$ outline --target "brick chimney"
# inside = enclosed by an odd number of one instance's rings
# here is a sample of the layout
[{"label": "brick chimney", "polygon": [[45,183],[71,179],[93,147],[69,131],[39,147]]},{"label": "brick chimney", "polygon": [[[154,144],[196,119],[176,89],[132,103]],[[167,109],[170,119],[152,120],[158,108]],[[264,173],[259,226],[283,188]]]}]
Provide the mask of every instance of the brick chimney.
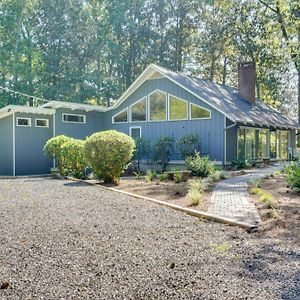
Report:
[{"label": "brick chimney", "polygon": [[243,63],[238,63],[238,89],[240,97],[241,97],[246,100],[251,104],[255,104],[255,87],[256,77],[255,64],[252,62],[241,62]]}]

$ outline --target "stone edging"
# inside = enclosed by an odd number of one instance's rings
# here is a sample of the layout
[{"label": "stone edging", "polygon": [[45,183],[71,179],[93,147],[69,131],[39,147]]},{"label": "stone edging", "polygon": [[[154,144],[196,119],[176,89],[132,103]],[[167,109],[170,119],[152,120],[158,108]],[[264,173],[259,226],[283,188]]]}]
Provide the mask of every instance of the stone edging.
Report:
[{"label": "stone edging", "polygon": [[66,177],[58,175],[57,178],[62,179],[66,179],[79,182],[82,182],[88,185],[100,187],[100,188],[127,195],[136,198],[141,199],[155,203],[163,206],[168,207],[195,217],[202,218],[221,223],[229,225],[238,226],[245,229],[250,232],[258,229],[259,226],[255,226],[245,222],[238,222],[232,219],[222,217],[205,212],[192,209],[186,208],[173,204],[168,203],[160,200],[135,194],[110,187],[108,187],[84,180],[71,177]]}]

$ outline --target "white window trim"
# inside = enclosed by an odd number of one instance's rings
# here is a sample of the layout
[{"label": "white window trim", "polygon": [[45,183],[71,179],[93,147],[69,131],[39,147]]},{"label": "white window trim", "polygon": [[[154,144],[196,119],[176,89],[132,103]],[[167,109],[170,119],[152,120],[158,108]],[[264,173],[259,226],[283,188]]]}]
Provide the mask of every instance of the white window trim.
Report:
[{"label": "white window trim", "polygon": [[[115,124],[124,124],[129,122],[129,111],[128,107],[120,111],[114,115],[112,117],[112,123]],[[127,113],[127,121],[125,122],[115,122],[114,119],[116,115],[117,117],[117,115],[122,113],[123,112],[126,111]]]},{"label": "white window trim", "polygon": [[[147,122],[148,118],[148,106],[147,95],[145,96],[131,105],[129,107],[129,122],[134,123],[143,123]],[[145,100],[146,104],[146,120],[144,121],[132,121],[132,106],[133,106],[138,103],[142,101]]]},{"label": "white window trim", "polygon": [[[168,95],[167,93],[162,91],[158,89],[155,90],[149,94],[148,95],[148,122],[164,122],[168,121]],[[166,95],[166,101],[165,99],[166,105],[166,116],[165,120],[150,120],[150,96],[156,92],[158,91]]]},{"label": "white window trim", "polygon": [[[170,94],[168,94],[168,121],[172,121],[170,122],[177,121],[184,121],[189,120],[189,103],[188,101],[174,95]],[[186,103],[187,113],[187,117],[183,119],[171,119],[170,116],[170,97],[173,97],[178,99]]]},{"label": "white window trim", "polygon": [[[210,110],[206,108],[191,102],[189,104],[189,119],[192,120],[210,120],[211,118],[211,110]],[[192,118],[192,105],[194,105],[205,110],[209,111],[210,113],[210,117],[208,118]]]},{"label": "white window trim", "polygon": [[[74,114],[66,113],[62,113],[62,122],[65,123],[81,124],[86,124],[86,116],[81,114]],[[65,115],[76,116],[84,117],[83,118],[83,122],[66,121],[65,122],[64,117]]]},{"label": "white window trim", "polygon": [[[35,121],[35,127],[40,128],[49,128],[49,119],[36,118]],[[37,125],[37,121],[46,121],[46,126],[39,126]]]},{"label": "white window trim", "polygon": [[142,136],[142,127],[140,126],[133,126],[129,127],[129,136],[132,137],[132,129],[140,129],[140,139]]},{"label": "white window trim", "polygon": [[[17,122],[16,123],[17,127],[31,127],[31,118],[22,117],[18,117],[16,118]],[[18,122],[19,119],[24,119],[29,121],[28,124],[29,125],[19,125]]]}]

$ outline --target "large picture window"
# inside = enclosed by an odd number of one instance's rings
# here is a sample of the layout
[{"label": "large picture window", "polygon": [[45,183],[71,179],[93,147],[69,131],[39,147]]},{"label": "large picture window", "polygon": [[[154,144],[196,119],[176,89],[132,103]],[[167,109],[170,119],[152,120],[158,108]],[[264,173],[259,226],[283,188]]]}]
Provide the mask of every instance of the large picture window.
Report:
[{"label": "large picture window", "polygon": [[112,121],[113,119],[113,123],[126,123],[128,120],[128,109],[126,109],[122,111],[113,116]]},{"label": "large picture window", "polygon": [[186,101],[170,95],[169,98],[169,120],[187,120],[188,118],[188,102]]},{"label": "large picture window", "polygon": [[137,102],[131,106],[131,121],[134,122],[143,122],[147,120],[146,113],[146,97],[141,100]]},{"label": "large picture window", "polygon": [[156,91],[149,95],[149,120],[152,121],[164,121],[168,118],[166,118],[167,112],[167,94],[160,91]]},{"label": "large picture window", "polygon": [[211,111],[204,108],[195,104],[190,103],[190,118],[193,119],[210,119],[211,117]]},{"label": "large picture window", "polygon": [[258,149],[257,158],[261,159],[268,158],[269,156],[269,130],[258,130]]}]

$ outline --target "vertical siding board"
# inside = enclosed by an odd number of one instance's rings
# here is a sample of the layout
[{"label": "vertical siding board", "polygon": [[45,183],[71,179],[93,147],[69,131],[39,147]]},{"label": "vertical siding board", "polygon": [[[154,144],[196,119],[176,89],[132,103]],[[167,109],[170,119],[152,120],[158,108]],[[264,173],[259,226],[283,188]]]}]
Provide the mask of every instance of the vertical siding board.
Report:
[{"label": "vertical siding board", "polygon": [[0,119],[0,176],[12,176],[13,174],[13,127],[12,129],[13,116],[11,115]]},{"label": "vertical siding board", "polygon": [[[106,112],[104,118],[105,122],[104,129],[115,129],[128,134],[130,126],[142,126],[142,136],[152,141],[156,140],[159,136],[166,135],[171,136],[176,140],[186,134],[199,134],[201,139],[201,150],[204,154],[208,154],[212,160],[223,161],[224,143],[224,116],[219,112],[177,85],[165,78],[148,80],[131,95],[118,107],[110,111]],[[165,92],[173,95],[211,110],[211,120],[197,120],[175,121],[149,122],[117,124],[112,124],[112,116],[133,104],[155,90],[159,89]],[[179,153],[175,153],[172,159],[179,159]]]}]

